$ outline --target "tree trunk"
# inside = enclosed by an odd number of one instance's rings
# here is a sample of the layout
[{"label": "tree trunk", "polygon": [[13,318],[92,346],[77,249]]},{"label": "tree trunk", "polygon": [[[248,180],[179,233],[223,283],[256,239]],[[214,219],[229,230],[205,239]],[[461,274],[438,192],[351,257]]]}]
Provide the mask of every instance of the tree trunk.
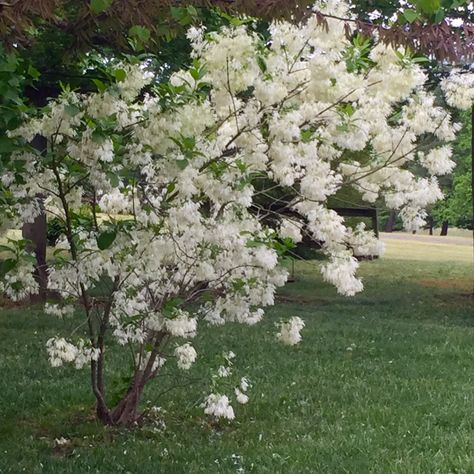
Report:
[{"label": "tree trunk", "polygon": [[[36,259],[35,277],[39,285],[39,294],[30,296],[32,301],[45,302],[47,297],[47,286],[48,278],[46,258],[47,238],[47,222],[43,204],[42,202],[42,211],[41,215],[37,217],[33,223],[24,225],[22,229],[23,238],[30,240],[30,249],[34,252]],[[33,105],[37,107],[42,107],[46,105],[48,101],[48,97],[56,97],[60,90],[56,87],[42,85],[38,85],[34,87],[27,87],[24,92],[26,97],[30,100]],[[32,146],[42,153],[47,152],[47,142],[45,138],[37,135],[32,142]]]},{"label": "tree trunk", "polygon": [[445,220],[446,221],[443,221],[441,230],[440,235],[441,236],[446,236],[448,235],[448,231],[449,221]]},{"label": "tree trunk", "polygon": [[34,276],[39,286],[39,290],[38,294],[29,296],[32,302],[45,303],[47,296],[47,292],[48,278],[46,256],[47,240],[47,226],[46,215],[43,211],[39,216],[37,216],[33,223],[27,223],[23,225],[22,232],[22,237],[30,242],[27,249],[35,254],[36,262]]},{"label": "tree trunk", "polygon": [[143,386],[140,384],[132,386],[126,395],[112,412],[111,416],[112,424],[120,426],[129,426],[139,420],[139,405],[143,391]]},{"label": "tree trunk", "polygon": [[390,210],[389,217],[387,223],[386,222],[385,232],[392,232],[396,222],[396,211],[394,210]]},{"label": "tree trunk", "polygon": [[96,412],[97,419],[105,425],[112,426],[121,426],[128,427],[139,421],[141,414],[139,411],[139,407],[144,388],[144,384],[139,382],[130,386],[126,394],[120,401],[115,408],[109,410],[105,404],[102,397],[98,398],[97,397]]},{"label": "tree trunk", "polygon": [[[46,257],[47,241],[47,223],[42,196],[38,195],[37,197],[40,201],[41,213],[32,223],[24,223],[22,230],[22,237],[30,242],[27,249],[35,254],[36,262],[34,276],[39,286],[39,290],[38,294],[30,296],[31,301],[45,303],[47,296],[47,290],[48,278]],[[31,144],[35,148],[41,153],[45,153],[47,145],[45,138],[36,135]]]},{"label": "tree trunk", "polygon": [[429,215],[427,219],[427,226],[424,228],[428,228],[429,232],[430,237],[431,236],[433,235],[434,221],[434,220],[432,215]]}]

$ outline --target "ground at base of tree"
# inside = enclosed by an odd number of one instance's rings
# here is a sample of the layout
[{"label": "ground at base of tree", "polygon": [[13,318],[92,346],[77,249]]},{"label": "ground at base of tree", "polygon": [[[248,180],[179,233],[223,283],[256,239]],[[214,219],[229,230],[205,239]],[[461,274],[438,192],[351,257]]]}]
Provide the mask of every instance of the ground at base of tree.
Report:
[{"label": "ground at base of tree", "polygon": [[[145,406],[163,407],[154,421],[132,431],[104,428],[94,422],[91,409],[93,402],[86,371],[48,368],[44,346],[47,339],[57,333],[61,324],[37,309],[10,309],[0,312],[0,336],[2,343],[0,362],[0,473],[235,473],[340,473],[473,472],[474,462],[474,300],[467,296],[470,286],[446,283],[472,280],[472,265],[382,259],[361,264],[366,291],[350,299],[336,295],[335,289],[323,283],[311,261],[296,265],[297,282],[288,285],[279,295],[279,301],[257,330],[231,325],[207,332],[195,340],[201,358],[173,391],[166,391],[177,384],[172,368],[163,380],[152,385],[145,395]],[[237,355],[235,369],[253,380],[249,405],[235,407],[237,419],[232,423],[216,426],[203,416],[198,397],[206,391],[205,381],[214,365],[214,338],[221,338]],[[274,343],[275,322],[282,317],[297,315],[307,321],[301,345],[291,348]],[[125,362],[117,359],[113,353],[115,375]]]}]

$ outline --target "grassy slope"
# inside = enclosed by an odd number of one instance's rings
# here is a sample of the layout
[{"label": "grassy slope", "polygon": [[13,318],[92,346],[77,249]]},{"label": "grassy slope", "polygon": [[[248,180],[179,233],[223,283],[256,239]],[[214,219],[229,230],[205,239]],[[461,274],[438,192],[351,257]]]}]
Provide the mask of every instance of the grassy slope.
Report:
[{"label": "grassy slope", "polygon": [[[252,329],[232,325],[203,332],[194,343],[203,355],[189,376],[198,378],[207,376],[213,355],[223,346],[237,353],[237,369],[254,381],[251,404],[236,407],[237,421],[219,430],[211,428],[195,404],[203,386],[182,388],[157,397],[171,383],[171,376],[148,391],[146,399],[165,408],[166,431],[156,433],[148,429],[125,432],[101,428],[91,420],[91,398],[86,372],[48,368],[44,354],[44,340],[59,331],[60,324],[33,310],[3,310],[0,316],[0,472],[38,472],[225,473],[237,472],[278,473],[343,473],[391,472],[395,473],[474,472],[474,304],[465,296],[472,280],[472,267],[462,263],[446,264],[385,260],[363,263],[366,291],[352,299],[337,296],[334,289],[322,283],[310,263],[297,266],[298,282],[287,286],[280,296],[280,304],[270,310],[265,322]],[[274,322],[281,317],[295,314],[307,320],[302,345],[290,349],[274,343]],[[64,449],[53,448],[53,439],[63,436],[73,441]],[[114,354],[114,370],[119,374],[123,363]]]},{"label": "grassy slope", "polygon": [[473,261],[473,250],[471,246],[467,245],[460,245],[448,243],[429,242],[417,241],[391,240],[384,240],[386,251],[384,257],[390,259],[398,259],[437,262],[452,262],[469,263]]}]

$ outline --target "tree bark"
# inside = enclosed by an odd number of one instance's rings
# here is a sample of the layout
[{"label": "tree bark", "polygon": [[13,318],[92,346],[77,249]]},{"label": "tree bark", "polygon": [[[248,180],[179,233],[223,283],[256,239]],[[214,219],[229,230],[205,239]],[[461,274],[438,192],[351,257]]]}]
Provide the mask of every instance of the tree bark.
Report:
[{"label": "tree bark", "polygon": [[[23,237],[31,242],[30,249],[34,252],[36,259],[35,277],[39,285],[39,294],[30,296],[32,301],[45,302],[47,298],[47,288],[48,278],[46,258],[47,240],[47,221],[43,203],[41,202],[42,212],[32,224],[24,224],[22,231]],[[24,93],[34,106],[38,107],[42,107],[46,105],[49,97],[54,97],[58,95],[59,88],[45,85],[35,87],[27,87]],[[43,137],[37,135],[30,144],[41,153],[47,152],[47,140]]]},{"label": "tree bark", "polygon": [[385,232],[392,232],[396,222],[396,211],[394,210],[390,210],[389,217],[387,223],[386,222]]},{"label": "tree bark", "polygon": [[140,383],[136,383],[130,388],[126,395],[112,412],[111,415],[112,424],[120,426],[129,426],[139,420],[139,405],[143,391],[144,385]]},{"label": "tree bark", "polygon": [[[39,293],[29,297],[32,302],[45,303],[47,296],[48,276],[46,259],[47,241],[47,221],[42,196],[38,195],[37,197],[40,201],[41,213],[32,223],[24,223],[22,230],[22,237],[29,241],[28,250],[34,253],[36,260],[35,271],[34,275],[39,287]],[[40,136],[36,136],[31,143],[33,147],[37,149],[40,153],[45,153],[47,146],[46,138]]]},{"label": "tree bark", "polygon": [[46,257],[47,241],[47,226],[46,215],[43,211],[33,222],[24,224],[22,230],[22,237],[30,242],[27,249],[35,254],[36,260],[34,276],[39,286],[39,293],[29,297],[32,302],[44,303],[47,298],[48,277]]},{"label": "tree bark", "polygon": [[448,234],[449,221],[445,220],[446,221],[443,221],[441,230],[440,235],[441,236],[447,236]]},{"label": "tree bark", "polygon": [[110,416],[112,424],[120,426],[130,426],[140,420],[139,407],[140,401],[146,384],[155,377],[160,367],[154,367],[159,353],[160,347],[167,342],[167,334],[163,332],[159,332],[154,339],[153,345],[153,349],[150,354],[145,367],[143,370],[136,370],[135,374],[126,394],[116,407],[111,411]]}]

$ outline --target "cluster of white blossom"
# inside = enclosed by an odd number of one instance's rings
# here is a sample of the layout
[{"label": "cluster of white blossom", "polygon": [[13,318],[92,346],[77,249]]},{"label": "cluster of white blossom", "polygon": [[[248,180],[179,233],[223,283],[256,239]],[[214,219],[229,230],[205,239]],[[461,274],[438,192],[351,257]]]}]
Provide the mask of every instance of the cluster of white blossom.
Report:
[{"label": "cluster of white blossom", "polygon": [[64,318],[72,316],[74,312],[74,307],[71,305],[52,303],[46,303],[44,307],[45,313],[60,318]]},{"label": "cluster of white blossom", "polygon": [[467,110],[471,108],[474,103],[474,73],[462,72],[458,70],[454,70],[449,76],[442,81],[441,86],[446,98],[448,104],[453,107],[463,110]]},{"label": "cluster of white blossom", "polygon": [[47,341],[46,346],[51,366],[56,367],[62,366],[65,363],[73,363],[77,369],[81,369],[92,360],[97,360],[99,356],[99,352],[97,348],[88,347],[86,343],[82,340],[79,340],[77,345],[70,343],[63,338],[55,337],[57,338],[52,338]]},{"label": "cluster of white blossom", "polygon": [[[213,377],[214,391],[206,397],[202,405],[206,414],[211,415],[218,419],[219,418],[233,419],[235,416],[231,401],[228,396],[221,393],[225,391],[226,386],[231,386],[233,382],[230,379],[232,372],[233,361],[236,356],[234,352],[230,351],[223,354],[223,361],[225,365],[220,365],[216,373]],[[249,402],[249,398],[247,392],[250,386],[250,382],[246,377],[242,377],[238,383],[234,388],[234,393],[236,402],[243,405]]]},{"label": "cluster of white blossom", "polygon": [[225,418],[231,420],[235,418],[234,411],[227,396],[218,394],[210,394],[206,399],[203,405],[205,414],[211,415],[217,418]]},{"label": "cluster of white blossom", "polygon": [[34,276],[34,266],[31,261],[19,259],[16,264],[15,267],[8,271],[4,277],[3,281],[0,281],[0,294],[3,293],[9,298],[14,301],[21,301],[38,292],[38,283]]},{"label": "cluster of white blossom", "polygon": [[280,331],[277,335],[278,339],[285,345],[296,345],[301,341],[302,337],[300,333],[305,325],[304,321],[300,317],[294,316],[288,321],[280,323]]},{"label": "cluster of white blossom", "polygon": [[190,343],[186,343],[185,345],[179,346],[175,349],[175,355],[177,358],[177,363],[179,368],[183,370],[189,370],[192,365],[195,361],[197,357],[197,353],[195,349],[191,345]]},{"label": "cluster of white blossom", "polygon": [[348,229],[349,240],[353,253],[353,255],[357,257],[362,256],[381,256],[384,252],[384,243],[380,240],[372,233],[365,231],[365,223],[363,223],[358,224],[355,229]]},{"label": "cluster of white blossom", "polygon": [[435,175],[444,175],[449,173],[453,170],[455,166],[455,162],[450,159],[452,155],[452,151],[451,147],[447,146],[443,146],[443,147],[431,149],[429,153],[426,154],[422,152],[419,153],[419,159],[421,164],[427,169],[430,174]]},{"label": "cluster of white blossom", "polygon": [[[48,140],[48,159],[30,152],[14,156],[16,173],[2,176],[18,203],[4,212],[16,213],[19,222],[38,214],[38,194],[45,197],[48,209],[66,221],[67,235],[59,244],[60,257],[50,264],[49,287],[67,300],[85,298],[101,282],[105,282],[107,305],[101,317],[120,344],[133,346],[137,370],[154,375],[162,365],[158,344],[174,336],[189,340],[206,324],[235,322],[253,325],[262,319],[265,307],[273,304],[276,289],[284,284],[288,274],[279,264],[275,243],[281,237],[301,241],[303,230],[320,242],[330,261],[322,267],[323,276],[344,295],[353,295],[364,288],[356,273],[358,263],[354,255],[377,254],[382,250],[372,234],[361,227],[353,231],[328,205],[328,199],[345,186],[353,186],[369,203],[383,197],[389,206],[399,209],[408,228],[423,223],[423,209],[442,196],[435,176],[420,178],[410,171],[410,164],[418,158],[433,175],[450,171],[450,148],[445,145],[423,156],[419,138],[431,135],[441,142],[452,141],[455,130],[448,113],[434,104],[434,97],[422,88],[427,76],[407,53],[377,44],[371,53],[372,66],[359,69],[349,67],[345,57],[350,44],[341,21],[331,18],[328,30],[313,17],[301,26],[279,21],[271,25],[267,43],[247,26],[228,27],[210,34],[194,28],[188,33],[193,46],[194,70],[175,73],[166,93],[142,95],[141,90],[152,79],[143,66],[121,66],[123,79],[106,90],[85,95],[69,91],[48,105],[41,117],[27,122],[12,134],[29,140],[39,133]],[[93,350],[58,339],[47,342],[52,365],[98,357],[97,338],[93,336]],[[208,396],[205,412],[233,419],[229,398],[215,394]],[[299,342],[303,322],[296,317],[281,326],[279,338],[288,345]],[[287,213],[280,215],[259,198],[270,195],[257,183],[268,183],[269,188],[281,190]],[[187,341],[174,351],[180,368],[188,369],[197,357],[194,349]],[[317,7],[342,16],[349,14],[349,6],[341,1],[319,2]],[[50,305],[48,312],[64,316],[69,310]],[[22,274],[25,289],[34,290],[34,281]],[[272,216],[275,229],[268,229],[267,216]],[[243,403],[245,389],[235,393]],[[97,211],[109,216],[98,219]]]},{"label": "cluster of white blossom", "polygon": [[[135,355],[135,364],[138,369],[143,372],[146,368],[150,360],[151,356],[151,351],[144,351]],[[151,371],[156,371],[162,367],[166,362],[166,358],[164,358],[159,356],[155,358],[155,359],[151,365]]]}]

